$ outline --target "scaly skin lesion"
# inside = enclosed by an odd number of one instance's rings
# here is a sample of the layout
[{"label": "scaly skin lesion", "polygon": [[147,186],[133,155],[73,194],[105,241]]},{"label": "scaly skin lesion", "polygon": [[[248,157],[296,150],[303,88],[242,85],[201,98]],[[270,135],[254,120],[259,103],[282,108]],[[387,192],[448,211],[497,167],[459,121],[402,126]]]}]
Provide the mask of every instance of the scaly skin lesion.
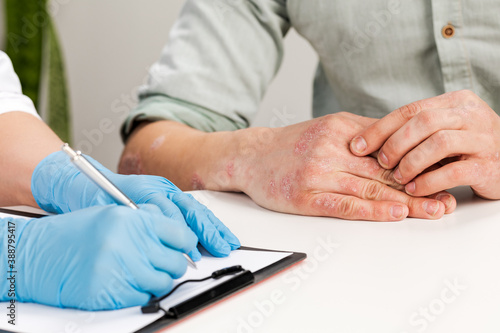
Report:
[{"label": "scaly skin lesion", "polygon": [[[372,156],[360,157],[353,155],[349,149],[350,139],[377,120],[346,113],[338,113],[281,128],[251,128],[228,132],[205,133],[171,121],[161,121],[140,126],[136,129],[127,143],[121,162],[122,167],[137,167],[137,159],[143,172],[164,176],[172,181],[183,190],[202,189],[220,191],[237,191],[245,193],[261,206],[276,211],[303,215],[330,216],[351,219],[382,220],[400,220],[408,215],[423,218],[440,218],[445,212],[444,204],[432,198],[414,198],[400,191],[401,187],[392,176],[392,170],[383,169]],[[425,203],[437,208],[436,215],[428,214],[423,209]],[[164,142],[156,144],[160,139]]]}]

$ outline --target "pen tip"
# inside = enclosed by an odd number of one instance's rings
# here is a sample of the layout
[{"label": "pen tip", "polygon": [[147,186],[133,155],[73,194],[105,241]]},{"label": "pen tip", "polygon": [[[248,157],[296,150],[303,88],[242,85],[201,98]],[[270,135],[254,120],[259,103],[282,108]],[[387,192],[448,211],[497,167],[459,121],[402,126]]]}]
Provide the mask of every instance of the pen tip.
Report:
[{"label": "pen tip", "polygon": [[197,269],[197,265],[196,264],[191,258],[191,257],[188,256],[190,255],[184,254],[186,259],[187,259],[189,265],[195,269]]}]

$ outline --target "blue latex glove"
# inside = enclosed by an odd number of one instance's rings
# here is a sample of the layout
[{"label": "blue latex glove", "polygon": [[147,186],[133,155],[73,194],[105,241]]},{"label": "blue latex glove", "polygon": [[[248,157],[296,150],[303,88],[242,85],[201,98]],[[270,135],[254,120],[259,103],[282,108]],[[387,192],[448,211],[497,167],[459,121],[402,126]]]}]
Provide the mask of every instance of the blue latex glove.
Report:
[{"label": "blue latex glove", "polygon": [[24,302],[31,302],[60,307],[68,307],[89,310],[109,310],[146,304],[152,295],[161,296],[172,289],[173,279],[181,277],[186,272],[187,262],[181,252],[186,253],[193,250],[198,242],[196,236],[186,225],[182,225],[162,215],[160,209],[153,205],[141,205],[141,210],[134,210],[123,206],[111,205],[89,208],[70,213],[29,220],[4,218],[0,220],[1,256],[0,266],[4,276],[0,281],[1,301],[10,301],[8,294],[11,282],[4,277],[7,271],[7,245],[9,236],[8,221],[15,222],[15,266],[16,300]]},{"label": "blue latex glove", "polygon": [[[119,175],[112,172],[90,157],[86,156],[92,163],[99,170],[137,204],[147,203],[157,205],[162,211],[164,215],[180,223],[187,223],[197,236],[201,244],[214,256],[227,256],[231,250],[239,248],[240,244],[238,239],[211,211],[201,204],[190,195],[183,192],[168,180],[162,177],[141,175]],[[100,189],[85,175],[80,172],[70,161],[69,157],[61,151],[48,156],[38,164],[33,174],[31,187],[34,198],[40,207],[48,212],[65,213],[92,206],[103,205],[115,203],[114,199]],[[190,255],[194,260],[198,260],[202,257],[196,248]]]}]

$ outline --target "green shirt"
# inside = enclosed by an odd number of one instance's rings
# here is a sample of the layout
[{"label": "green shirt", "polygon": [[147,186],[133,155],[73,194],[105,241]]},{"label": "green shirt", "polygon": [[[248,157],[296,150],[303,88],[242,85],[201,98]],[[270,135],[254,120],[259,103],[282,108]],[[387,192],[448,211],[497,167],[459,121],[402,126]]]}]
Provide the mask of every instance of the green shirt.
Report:
[{"label": "green shirt", "polygon": [[483,99],[496,111],[500,113],[500,1],[490,0],[344,0],[188,0],[185,5],[158,62],[151,67],[148,83],[140,89],[140,103],[130,114],[122,129],[123,138],[127,136],[139,121],[167,119],[177,121],[204,131],[234,130],[247,127],[257,111],[266,90],[281,64],[283,56],[283,38],[292,27],[310,43],[320,57],[314,84],[313,113],[315,117],[341,111],[345,111],[372,117],[381,117],[404,104],[456,90],[470,89]]}]

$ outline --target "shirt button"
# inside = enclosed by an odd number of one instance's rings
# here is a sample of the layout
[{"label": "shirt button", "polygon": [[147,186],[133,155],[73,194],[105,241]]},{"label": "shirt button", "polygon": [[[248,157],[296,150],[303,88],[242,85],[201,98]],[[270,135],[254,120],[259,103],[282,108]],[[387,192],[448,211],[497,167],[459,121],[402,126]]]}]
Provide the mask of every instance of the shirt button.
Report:
[{"label": "shirt button", "polygon": [[451,24],[446,24],[442,29],[442,33],[443,37],[448,39],[453,37],[455,34],[455,27]]}]

